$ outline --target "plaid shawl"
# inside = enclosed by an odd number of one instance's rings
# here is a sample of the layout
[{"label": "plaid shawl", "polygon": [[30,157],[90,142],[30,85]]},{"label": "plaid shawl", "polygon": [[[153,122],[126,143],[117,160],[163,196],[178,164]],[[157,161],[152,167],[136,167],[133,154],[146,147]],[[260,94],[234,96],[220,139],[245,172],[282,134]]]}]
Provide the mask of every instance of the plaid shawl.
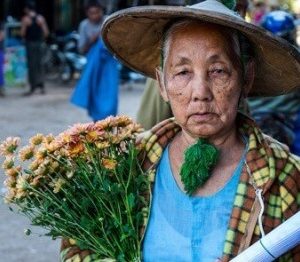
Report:
[{"label": "plaid shawl", "polygon": [[[300,158],[291,154],[286,146],[263,134],[254,122],[254,121],[242,115],[238,115],[237,121],[240,133],[249,138],[249,144],[246,159],[247,165],[244,165],[235,197],[234,203],[227,231],[224,245],[222,261],[228,261],[238,254],[243,237],[247,234],[247,228],[251,215],[256,195],[254,189],[262,189],[265,207],[263,218],[263,226],[265,233],[269,232],[294,214],[300,210]],[[144,133],[139,141],[144,146],[145,157],[143,163],[144,169],[149,171],[149,178],[152,183],[152,189],[155,176],[155,169],[162,155],[164,149],[180,129],[173,119],[167,119],[148,131]],[[87,250],[83,251],[65,239],[62,243],[62,261],[95,261]],[[297,246],[287,254],[281,257],[278,261],[300,261],[300,246]],[[256,224],[252,238],[251,243],[255,242],[260,238],[261,234],[258,224]],[[147,218],[141,232],[143,235],[147,224]],[[151,201],[151,192],[148,193],[149,206]]]}]

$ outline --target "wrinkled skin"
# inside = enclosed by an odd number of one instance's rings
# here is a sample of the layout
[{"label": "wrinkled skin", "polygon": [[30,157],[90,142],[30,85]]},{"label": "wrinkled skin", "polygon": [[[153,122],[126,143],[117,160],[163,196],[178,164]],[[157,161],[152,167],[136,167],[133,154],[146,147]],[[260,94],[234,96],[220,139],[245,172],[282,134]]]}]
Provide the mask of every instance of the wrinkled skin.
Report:
[{"label": "wrinkled skin", "polygon": [[204,24],[200,24],[195,22],[186,27],[180,28],[173,32],[164,64],[164,70],[158,76],[161,88],[161,93],[165,101],[169,101],[174,115],[177,121],[182,128],[184,133],[193,139],[200,137],[209,138],[214,144],[218,144],[216,140],[230,136],[235,131],[235,122],[239,100],[241,96],[246,94],[252,83],[245,84],[241,76],[242,74],[241,65],[239,61],[239,48],[232,38],[225,35],[221,28],[214,25]]}]

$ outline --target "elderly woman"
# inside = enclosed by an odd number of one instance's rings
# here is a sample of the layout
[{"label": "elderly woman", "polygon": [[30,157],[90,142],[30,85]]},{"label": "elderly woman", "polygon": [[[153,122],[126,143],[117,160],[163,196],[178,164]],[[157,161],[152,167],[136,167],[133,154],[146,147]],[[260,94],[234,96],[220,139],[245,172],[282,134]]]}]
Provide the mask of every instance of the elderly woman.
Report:
[{"label": "elderly woman", "polygon": [[[103,27],[103,38],[110,50],[128,66],[151,77],[156,76],[160,86],[160,92],[164,100],[170,103],[174,118],[162,122],[143,135],[142,142],[145,146],[146,155],[143,165],[145,169],[153,170],[153,186],[149,196],[151,206],[147,227],[143,228],[143,261],[214,261],[218,259],[226,261],[234,257],[266,233],[272,230],[299,210],[300,190],[299,159],[289,153],[287,148],[261,132],[254,121],[237,112],[238,106],[247,95],[276,95],[289,92],[298,87],[300,83],[299,53],[285,41],[272,36],[265,31],[247,23],[235,13],[221,3],[215,0],[208,0],[190,7],[142,7],[124,10],[109,17]],[[64,260],[76,256],[78,262],[90,252],[82,251],[65,240],[63,246]],[[282,257],[280,261],[300,261],[300,246]]]},{"label": "elderly woman", "polygon": [[[163,100],[159,93],[159,88],[156,87],[158,84],[156,80],[151,78],[147,78],[140,104],[137,113],[136,119],[138,123],[142,125],[143,128],[148,129],[152,128],[155,125],[165,119],[169,118],[173,116],[170,105]],[[236,2],[235,11],[239,13],[241,17],[245,18],[249,3],[248,0],[237,0]],[[189,1],[189,3],[196,3],[202,1]],[[247,112],[247,106],[245,109]]]}]

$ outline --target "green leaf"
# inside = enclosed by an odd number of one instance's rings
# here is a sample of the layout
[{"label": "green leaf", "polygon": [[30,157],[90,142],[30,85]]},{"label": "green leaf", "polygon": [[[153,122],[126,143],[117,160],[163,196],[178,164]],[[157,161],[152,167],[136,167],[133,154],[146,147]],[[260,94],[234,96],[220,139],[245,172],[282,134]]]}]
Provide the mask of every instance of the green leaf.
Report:
[{"label": "green leaf", "polygon": [[131,211],[134,206],[135,202],[135,195],[134,197],[133,193],[130,193],[128,197],[128,205]]},{"label": "green leaf", "polygon": [[89,224],[91,223],[90,218],[89,220],[86,216],[82,216],[80,219],[80,226],[82,226],[84,228],[88,228],[92,225]]},{"label": "green leaf", "polygon": [[119,262],[126,262],[125,257],[126,256],[122,253],[118,255],[117,260]]},{"label": "green leaf", "polygon": [[34,173],[34,172],[28,169],[24,169],[24,173],[31,175],[35,174]]}]

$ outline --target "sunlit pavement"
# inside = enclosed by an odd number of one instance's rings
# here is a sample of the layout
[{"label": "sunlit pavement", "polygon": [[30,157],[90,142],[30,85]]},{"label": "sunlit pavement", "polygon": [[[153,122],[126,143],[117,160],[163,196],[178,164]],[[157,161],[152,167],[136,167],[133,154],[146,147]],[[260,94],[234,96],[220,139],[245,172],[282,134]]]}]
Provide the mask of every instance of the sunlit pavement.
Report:
[{"label": "sunlit pavement", "polygon": [[[73,89],[71,84],[67,87],[59,87],[52,84],[47,84],[47,94],[42,95],[38,92],[32,96],[24,97],[22,95],[26,89],[18,88],[11,88],[7,89],[7,95],[4,99],[0,97],[0,141],[9,136],[20,136],[23,141],[23,144],[27,143],[28,138],[38,133],[48,134],[49,133],[57,134],[65,129],[74,123],[91,121],[83,109],[76,107],[69,103],[70,95]],[[34,227],[30,227],[29,221],[21,215],[11,212],[3,202],[2,197],[5,191],[3,187],[4,175],[1,169],[0,177],[0,261],[11,262],[54,262],[59,261],[59,240],[53,241],[49,237],[39,236],[44,233],[39,229]],[[135,118],[136,113],[143,88],[143,83],[128,86],[122,86],[120,89],[119,114],[124,114]],[[32,229],[32,233],[29,237],[24,234],[24,229],[28,228]]]}]

